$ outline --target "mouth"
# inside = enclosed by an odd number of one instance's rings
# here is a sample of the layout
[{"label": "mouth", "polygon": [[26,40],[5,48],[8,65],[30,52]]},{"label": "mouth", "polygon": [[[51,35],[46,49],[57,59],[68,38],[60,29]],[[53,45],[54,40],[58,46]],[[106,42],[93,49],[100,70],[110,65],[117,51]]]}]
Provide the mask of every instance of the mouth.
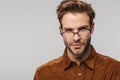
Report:
[{"label": "mouth", "polygon": [[83,45],[79,43],[76,43],[72,44],[72,47],[75,49],[80,49],[82,46]]}]

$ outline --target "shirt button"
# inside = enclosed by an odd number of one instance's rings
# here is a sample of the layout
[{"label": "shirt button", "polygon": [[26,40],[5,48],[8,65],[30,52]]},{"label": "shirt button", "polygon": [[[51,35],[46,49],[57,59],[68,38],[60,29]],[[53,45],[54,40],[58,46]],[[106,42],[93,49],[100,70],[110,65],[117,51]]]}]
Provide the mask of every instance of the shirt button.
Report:
[{"label": "shirt button", "polygon": [[83,74],[80,73],[77,75],[81,76]]}]

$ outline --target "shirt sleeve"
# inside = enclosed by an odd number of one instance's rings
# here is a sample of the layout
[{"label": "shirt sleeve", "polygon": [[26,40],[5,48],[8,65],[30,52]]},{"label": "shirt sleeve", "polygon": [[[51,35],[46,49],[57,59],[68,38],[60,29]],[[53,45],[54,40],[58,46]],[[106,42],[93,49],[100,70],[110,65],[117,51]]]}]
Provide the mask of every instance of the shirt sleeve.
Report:
[{"label": "shirt sleeve", "polygon": [[120,61],[115,67],[114,69],[113,67],[113,73],[112,71],[111,79],[109,80],[120,80]]},{"label": "shirt sleeve", "polygon": [[36,70],[34,77],[34,79],[32,80],[41,80],[40,77],[38,70]]},{"label": "shirt sleeve", "polygon": [[34,78],[33,80],[55,80],[50,77],[53,77],[51,72],[48,66],[43,66],[41,67],[42,66],[38,67],[35,73]]}]

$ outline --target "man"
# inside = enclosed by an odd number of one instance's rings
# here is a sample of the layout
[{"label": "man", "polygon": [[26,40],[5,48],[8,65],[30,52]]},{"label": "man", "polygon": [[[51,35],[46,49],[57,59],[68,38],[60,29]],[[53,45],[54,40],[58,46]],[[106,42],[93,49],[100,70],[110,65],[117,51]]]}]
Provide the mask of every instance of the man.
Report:
[{"label": "man", "polygon": [[60,23],[60,32],[63,38],[65,46],[66,46],[64,53],[64,55],[45,64],[37,68],[37,70],[34,77],[34,80],[120,80],[120,62],[116,60],[106,56],[100,55],[102,54],[97,53],[91,44],[91,36],[94,31],[94,24],[93,20],[95,17],[95,13],[90,4],[87,3],[83,1],[77,0],[65,0],[61,2],[61,3],[58,7],[57,11],[57,15]]}]

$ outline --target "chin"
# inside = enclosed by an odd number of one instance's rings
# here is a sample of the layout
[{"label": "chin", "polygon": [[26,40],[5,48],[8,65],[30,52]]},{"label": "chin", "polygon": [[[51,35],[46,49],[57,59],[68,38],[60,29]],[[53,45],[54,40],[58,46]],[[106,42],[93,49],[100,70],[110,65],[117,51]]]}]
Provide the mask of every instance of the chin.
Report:
[{"label": "chin", "polygon": [[84,54],[84,50],[86,49],[83,48],[79,48],[81,49],[70,49],[72,50],[72,54],[78,56],[82,56]]}]

